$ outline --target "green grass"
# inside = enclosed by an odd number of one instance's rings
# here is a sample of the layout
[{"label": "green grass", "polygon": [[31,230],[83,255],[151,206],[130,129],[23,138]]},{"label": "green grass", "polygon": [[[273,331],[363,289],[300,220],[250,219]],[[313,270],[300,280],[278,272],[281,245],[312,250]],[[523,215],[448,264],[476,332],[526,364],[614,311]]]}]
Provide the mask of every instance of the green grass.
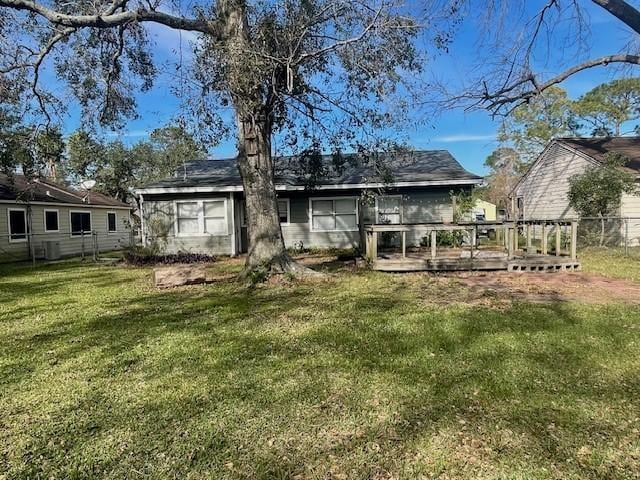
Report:
[{"label": "green grass", "polygon": [[[341,273],[327,282],[271,285],[250,290],[230,283],[157,291],[150,285],[150,270],[69,262],[33,268],[26,265],[0,266],[0,478],[198,478],[341,479],[485,478],[506,479],[567,478],[638,478],[640,460],[640,308],[627,305],[590,306],[571,303],[533,304],[496,302],[494,306],[465,305],[460,288],[421,274]],[[239,266],[225,261],[216,267],[223,272],[234,271]]]},{"label": "green grass", "polygon": [[640,282],[640,247],[631,247],[625,252],[625,248],[590,248],[579,251],[579,258],[585,271],[615,278],[620,278]]}]

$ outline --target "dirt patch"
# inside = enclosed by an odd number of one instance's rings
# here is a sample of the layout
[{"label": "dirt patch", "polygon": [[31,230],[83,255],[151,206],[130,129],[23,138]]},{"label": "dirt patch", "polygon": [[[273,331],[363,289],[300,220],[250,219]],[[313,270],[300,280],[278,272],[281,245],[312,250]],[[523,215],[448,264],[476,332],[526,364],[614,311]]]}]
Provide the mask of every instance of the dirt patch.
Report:
[{"label": "dirt patch", "polygon": [[451,282],[461,287],[460,296],[464,302],[478,303],[492,299],[512,301],[544,302],[563,301],[576,301],[593,304],[612,303],[623,303],[640,304],[640,284],[625,280],[608,278],[600,275],[583,273],[516,273],[500,272],[482,273],[467,272],[463,273],[438,276],[439,281]]}]

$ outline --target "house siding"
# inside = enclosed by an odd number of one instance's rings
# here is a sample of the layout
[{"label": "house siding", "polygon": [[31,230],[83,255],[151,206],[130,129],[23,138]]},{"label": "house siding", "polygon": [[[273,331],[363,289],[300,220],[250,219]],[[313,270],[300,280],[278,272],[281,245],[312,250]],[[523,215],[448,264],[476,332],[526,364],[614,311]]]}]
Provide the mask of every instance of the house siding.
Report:
[{"label": "house siding", "polygon": [[[514,203],[518,197],[522,197],[524,205],[523,217],[528,220],[545,219],[575,218],[579,215],[570,207],[568,197],[571,177],[582,173],[591,166],[596,165],[596,161],[586,158],[559,144],[552,144],[542,155],[514,190],[513,195]],[[620,216],[629,218],[628,232],[630,245],[640,245],[640,196],[624,194],[622,198],[619,212]],[[623,224],[621,235],[624,238],[626,228]]]},{"label": "house siding", "polygon": [[[636,246],[640,246],[640,195],[636,195],[624,194],[621,201],[621,216],[629,218],[628,223],[628,237],[629,245]],[[624,235],[627,232],[623,232]]]},{"label": "house siding", "polygon": [[[81,254],[83,247],[86,254],[90,255],[92,251],[92,240],[90,234],[84,238],[71,236],[69,211],[85,211],[91,213],[91,229],[98,234],[98,247],[100,251],[108,251],[121,249],[130,245],[130,219],[129,210],[121,207],[93,208],[85,206],[74,206],[42,205],[30,205],[32,222],[32,237],[36,257],[43,257],[45,244],[48,240],[60,242],[60,252],[62,256],[71,256]],[[3,203],[0,206],[0,262],[22,261],[30,258],[29,242],[9,242],[8,210],[14,208],[27,208],[25,204]],[[58,210],[58,232],[45,232],[44,220],[45,210]],[[116,232],[107,232],[107,212],[116,212]]]},{"label": "house siding", "polygon": [[[164,251],[168,253],[186,252],[225,255],[233,254],[233,231],[234,223],[232,219],[233,206],[229,195],[208,195],[204,196],[192,195],[168,195],[170,196],[144,197],[143,215],[144,233],[147,244],[156,244]],[[227,235],[181,235],[176,233],[175,218],[175,206],[177,201],[204,200],[226,200]]]}]

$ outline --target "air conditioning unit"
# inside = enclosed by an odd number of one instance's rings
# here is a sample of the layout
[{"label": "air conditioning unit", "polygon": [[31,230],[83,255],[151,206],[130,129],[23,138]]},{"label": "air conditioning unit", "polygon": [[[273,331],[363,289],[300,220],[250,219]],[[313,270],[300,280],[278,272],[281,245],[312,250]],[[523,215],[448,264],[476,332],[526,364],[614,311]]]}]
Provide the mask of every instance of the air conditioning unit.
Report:
[{"label": "air conditioning unit", "polygon": [[61,258],[61,254],[60,243],[59,241],[44,241],[45,255],[46,260],[56,260]]}]

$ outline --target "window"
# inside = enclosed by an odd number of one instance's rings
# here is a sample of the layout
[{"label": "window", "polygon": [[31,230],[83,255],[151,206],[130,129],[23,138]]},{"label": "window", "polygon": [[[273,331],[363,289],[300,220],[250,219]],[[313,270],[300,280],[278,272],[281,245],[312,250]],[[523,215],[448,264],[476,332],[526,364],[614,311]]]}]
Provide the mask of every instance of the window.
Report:
[{"label": "window", "polygon": [[227,216],[227,208],[226,199],[217,199],[215,200],[209,200],[187,201],[176,202],[176,211],[177,213],[176,224],[177,235],[228,235]]},{"label": "window", "polygon": [[382,224],[401,224],[402,196],[381,196],[376,198],[377,223]]},{"label": "window", "polygon": [[198,202],[182,202],[177,204],[177,225],[179,234],[196,234],[200,232],[199,227]]},{"label": "window", "polygon": [[72,211],[70,213],[71,235],[74,236],[79,236],[83,234],[87,234],[91,232],[91,216],[90,212]]},{"label": "window", "polygon": [[211,234],[216,234],[218,235],[227,233],[225,200],[217,200],[215,201],[206,201],[203,203],[204,209],[204,233]]},{"label": "window", "polygon": [[114,212],[107,212],[107,228],[108,232],[116,232],[117,228],[117,224],[116,213]]},{"label": "window", "polygon": [[44,210],[44,222],[45,232],[59,232],[59,215],[58,210]]},{"label": "window", "polygon": [[517,197],[516,200],[516,206],[518,218],[524,218],[524,201],[523,197]]},{"label": "window", "polygon": [[9,242],[27,242],[27,232],[26,209],[8,209],[9,237]]},{"label": "window", "polygon": [[343,198],[321,199],[310,199],[311,223],[311,231],[352,231],[357,230],[357,198],[344,197]]},{"label": "window", "polygon": [[290,203],[289,199],[278,199],[278,208],[279,220],[281,225],[285,225],[289,224],[290,220]]}]

